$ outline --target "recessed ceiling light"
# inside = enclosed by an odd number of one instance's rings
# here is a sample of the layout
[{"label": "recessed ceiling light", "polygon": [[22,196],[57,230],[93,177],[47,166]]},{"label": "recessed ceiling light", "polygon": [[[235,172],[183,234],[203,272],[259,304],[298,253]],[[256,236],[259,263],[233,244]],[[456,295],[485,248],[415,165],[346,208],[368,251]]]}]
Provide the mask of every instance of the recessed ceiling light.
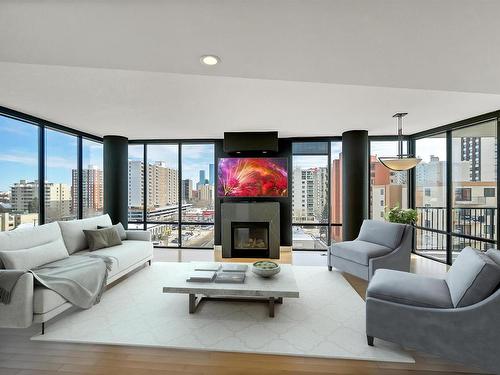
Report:
[{"label": "recessed ceiling light", "polygon": [[217,64],[221,61],[219,57],[214,55],[203,55],[200,60],[202,64],[212,66]]}]

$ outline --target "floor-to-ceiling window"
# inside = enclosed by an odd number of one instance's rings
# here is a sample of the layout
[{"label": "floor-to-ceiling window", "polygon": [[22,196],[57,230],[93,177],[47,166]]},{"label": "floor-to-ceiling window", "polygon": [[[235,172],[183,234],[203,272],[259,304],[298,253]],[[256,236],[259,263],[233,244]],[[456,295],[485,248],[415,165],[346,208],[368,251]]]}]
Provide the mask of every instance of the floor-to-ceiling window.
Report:
[{"label": "floor-to-ceiling window", "polygon": [[297,250],[325,250],[329,243],[329,203],[330,199],[329,164],[329,141],[319,142],[294,142],[292,146],[293,159],[292,180],[292,247]]},{"label": "floor-to-ceiling window", "polygon": [[38,173],[38,136],[39,128],[35,125],[23,121],[0,115],[0,231],[8,231],[21,226],[32,226],[39,224]]},{"label": "floor-to-ceiling window", "polygon": [[182,182],[181,189],[182,211],[182,242],[184,247],[192,247],[213,248],[214,242],[214,212],[215,183],[214,144],[182,144],[181,155],[182,153]]},{"label": "floor-to-ceiling window", "polygon": [[[158,247],[213,248],[214,242],[214,188],[215,182],[214,153],[214,144],[177,141],[172,141],[168,143],[152,143],[148,144],[136,143],[129,144],[129,229],[146,229],[151,232],[154,245]],[[144,220],[144,211],[147,212]],[[143,162],[146,155],[147,161]]]},{"label": "floor-to-ceiling window", "polygon": [[144,221],[144,153],[145,145],[141,144],[128,145],[128,214],[129,228],[134,229],[142,229]]},{"label": "floor-to-ceiling window", "polygon": [[[81,178],[82,190],[82,217],[84,218],[102,215],[104,202],[103,197],[103,147],[102,143],[84,138],[82,141],[82,173]],[[75,180],[78,176],[77,173],[73,172]]]},{"label": "floor-to-ceiling window", "polygon": [[158,246],[176,246],[179,242],[178,220],[179,220],[179,203],[178,190],[179,180],[178,157],[179,148],[178,144],[150,144],[146,146],[147,155],[146,172],[147,176],[146,181],[147,188],[146,192],[147,208],[147,228],[152,234],[153,243]]},{"label": "floor-to-ceiling window", "polygon": [[78,176],[78,141],[76,136],[51,129],[45,129],[45,222],[77,219],[79,211],[78,202],[79,197],[78,190],[79,177]]},{"label": "floor-to-ceiling window", "polygon": [[103,213],[103,152],[102,139],[87,133],[81,132],[0,106],[0,231],[8,231],[24,226],[30,226],[62,220],[69,220],[99,215]]},{"label": "floor-to-ceiling window", "polygon": [[[388,211],[395,207],[408,208],[408,171],[393,171],[384,166],[378,159],[380,157],[395,156],[398,152],[398,141],[372,140],[370,143],[370,218],[376,220],[385,220]],[[403,142],[403,153],[407,153],[407,141]]]},{"label": "floor-to-ceiling window", "polygon": [[484,250],[494,246],[497,239],[496,221],[497,209],[497,145],[496,134],[497,124],[495,120],[451,131],[452,161],[452,206],[451,211],[452,217],[451,224],[452,244],[451,242],[452,262],[465,245]]},{"label": "floor-to-ceiling window", "polygon": [[415,249],[416,253],[425,255],[442,261],[446,261],[447,236],[446,238],[447,226],[446,216],[447,200],[446,196],[447,192],[447,142],[445,133],[441,133],[433,136],[415,140],[415,155],[423,160],[415,168],[415,207],[418,214],[416,234]]},{"label": "floor-to-ceiling window", "polygon": [[414,194],[415,207],[418,213],[418,218],[415,241],[415,253],[451,264],[464,247],[469,246],[482,250],[496,246],[498,221],[497,214],[498,201],[497,184],[498,159],[497,140],[498,118],[484,118],[483,120],[474,119],[469,126],[466,120],[456,125],[450,125],[442,132],[421,137],[417,134],[414,141],[416,155],[424,159],[414,170],[415,187]]}]

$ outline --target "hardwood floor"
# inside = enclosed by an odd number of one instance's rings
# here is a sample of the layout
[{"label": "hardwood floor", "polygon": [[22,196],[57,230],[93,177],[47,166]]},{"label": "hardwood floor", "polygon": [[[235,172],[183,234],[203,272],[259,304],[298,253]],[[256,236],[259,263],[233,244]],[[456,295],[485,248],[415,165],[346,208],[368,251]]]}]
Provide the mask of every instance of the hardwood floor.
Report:
[{"label": "hardwood floor", "polygon": [[[412,351],[416,364],[312,358],[302,357],[233,353],[99,345],[33,342],[29,339],[40,329],[39,324],[24,330],[0,329],[0,375],[55,374],[111,374],[115,375],[206,374],[284,374],[312,374],[321,373],[328,374],[423,374],[474,374],[482,372],[424,354]],[[185,250],[181,253],[176,250],[156,250],[155,260],[167,261],[212,260],[218,257],[213,251]],[[281,261],[285,263],[324,265],[327,259],[319,252],[283,253]],[[416,256],[412,261],[412,270],[417,273],[438,274],[445,271],[447,267]],[[345,275],[346,279],[361,296],[365,294],[366,282],[350,275]]]}]

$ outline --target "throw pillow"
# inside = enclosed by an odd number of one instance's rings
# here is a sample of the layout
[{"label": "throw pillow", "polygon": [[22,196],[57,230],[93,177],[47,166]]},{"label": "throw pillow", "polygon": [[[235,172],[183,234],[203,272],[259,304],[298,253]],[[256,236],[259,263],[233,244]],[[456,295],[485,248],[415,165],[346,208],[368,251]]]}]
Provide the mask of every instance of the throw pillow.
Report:
[{"label": "throw pillow", "polygon": [[500,266],[493,261],[489,256],[481,251],[469,247],[465,247],[461,252],[449,270],[446,276],[446,280],[452,301],[455,307],[463,307],[475,304],[486,298],[493,292],[500,282]]},{"label": "throw pillow", "polygon": [[89,251],[93,251],[104,248],[120,245],[123,244],[117,231],[113,226],[108,228],[99,229],[93,230],[84,230],[85,237],[89,245]]},{"label": "throw pillow", "polygon": [[[126,231],[121,223],[120,222],[116,224],[112,226],[112,227],[116,229],[122,241],[127,239],[127,235]],[[97,229],[111,228],[109,226],[97,226]]]},{"label": "throw pillow", "polygon": [[42,265],[69,257],[67,250],[61,237],[57,240],[41,245],[25,249],[2,251],[0,251],[0,258],[6,269],[33,269]]}]

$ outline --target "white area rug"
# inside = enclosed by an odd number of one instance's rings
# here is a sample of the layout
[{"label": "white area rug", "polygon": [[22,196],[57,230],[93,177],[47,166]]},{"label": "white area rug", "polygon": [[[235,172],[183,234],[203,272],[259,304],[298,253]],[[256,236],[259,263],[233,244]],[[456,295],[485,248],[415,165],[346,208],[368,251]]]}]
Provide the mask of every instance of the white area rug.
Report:
[{"label": "white area rug", "polygon": [[73,312],[54,322],[46,324],[46,333],[32,338],[34,340],[64,342],[91,343],[192,349],[337,358],[414,363],[413,357],[397,346],[377,339],[373,348],[366,345],[365,326],[365,303],[338,271],[329,272],[326,267],[305,267],[295,266],[294,270],[301,296],[297,299],[284,299],[283,305],[276,305],[276,318],[269,318],[267,305],[258,303],[220,302],[209,301],[202,304],[195,314],[188,314],[188,296],[181,294],[163,294],[162,289],[164,276],[175,274],[176,263],[153,263],[152,267],[146,267],[115,286],[105,293],[100,303],[89,310]]}]

